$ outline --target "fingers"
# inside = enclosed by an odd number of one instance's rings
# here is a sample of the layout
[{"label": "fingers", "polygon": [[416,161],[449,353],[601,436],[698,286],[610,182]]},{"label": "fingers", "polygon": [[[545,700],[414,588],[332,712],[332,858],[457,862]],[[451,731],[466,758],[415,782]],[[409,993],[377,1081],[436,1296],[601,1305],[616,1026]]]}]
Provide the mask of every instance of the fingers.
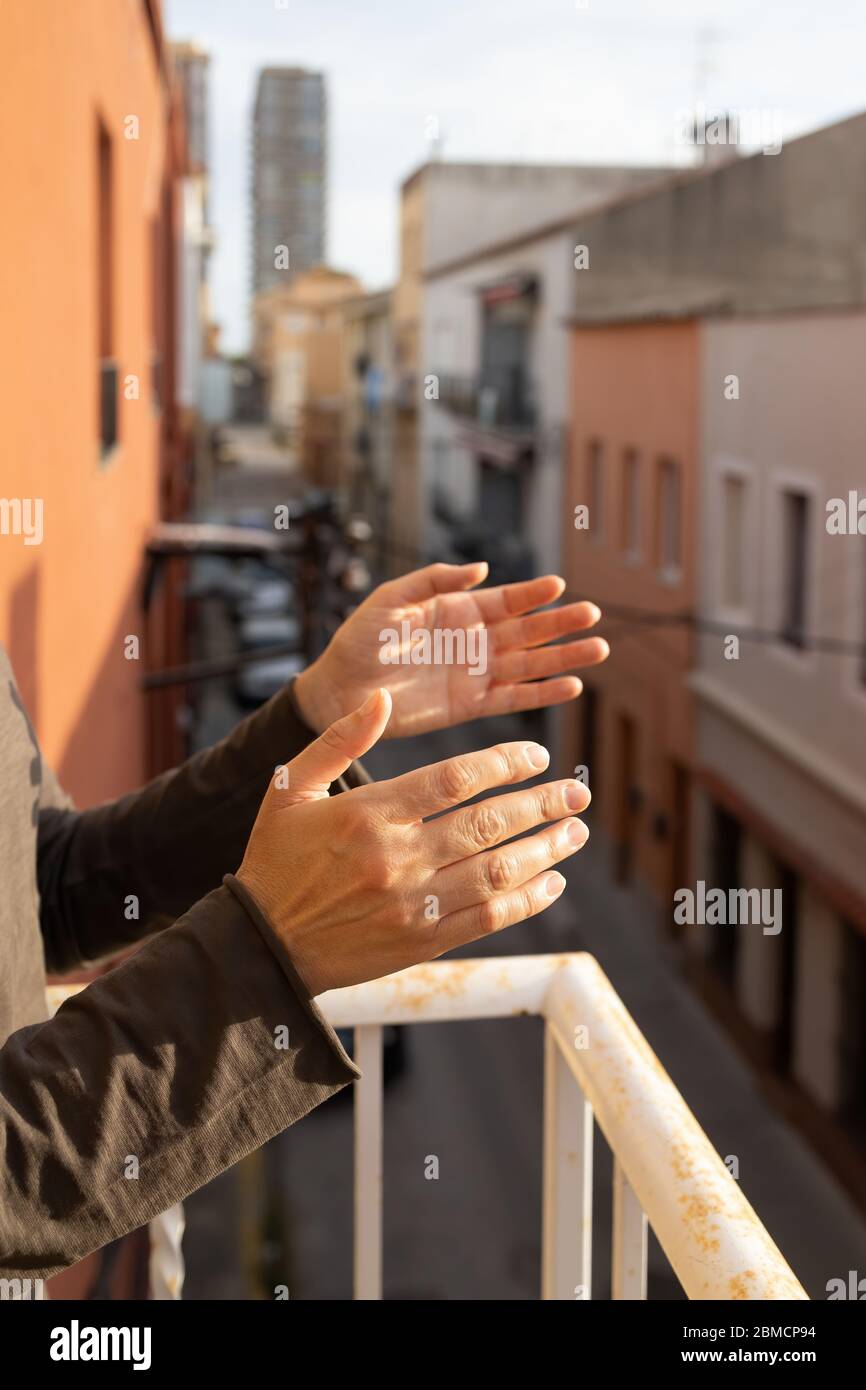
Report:
[{"label": "fingers", "polygon": [[586,842],[589,832],[584,823],[574,818],[569,818],[535,834],[471,857],[441,870],[430,879],[430,892],[438,898],[440,917],[513,891],[538,874],[575,853]]},{"label": "fingers", "polygon": [[581,681],[572,675],[552,679],[518,684],[493,685],[485,695],[484,708],[485,716],[542,708],[564,703],[577,697],[583,689]]},{"label": "fingers", "polygon": [[547,575],[530,580],[479,591],[474,597],[486,623],[495,623],[553,602],[561,595],[565,587],[565,581],[557,575]]},{"label": "fingers", "polygon": [[379,689],[356,710],[333,723],[285,768],[277,771],[287,774],[282,784],[279,777],[273,780],[282,804],[292,804],[304,800],[318,799],[327,795],[329,786],[345,772],[353,761],[368,751],[379,740],[387,725],[391,711],[391,698],[386,689]]},{"label": "fingers", "polygon": [[516,650],[505,652],[494,658],[490,668],[492,679],[498,682],[515,682],[538,679],[574,669],[597,664],[605,660],[610,650],[603,638],[588,638],[565,643],[528,650]]},{"label": "fingers", "polygon": [[538,744],[515,742],[457,756],[371,787],[368,793],[379,802],[386,817],[396,823],[410,824],[464,802],[480,792],[535,776],[549,764],[549,753]]},{"label": "fingers", "polygon": [[475,562],[467,565],[454,565],[443,563],[435,563],[401,577],[382,586],[386,600],[390,603],[422,602],[439,594],[468,590],[483,582],[488,572],[487,562]]},{"label": "fingers", "polygon": [[557,872],[543,871],[516,889],[468,908],[450,914],[442,919],[437,927],[435,957],[446,952],[539,914],[552,905],[561,895],[566,885],[566,879]]},{"label": "fingers", "polygon": [[585,810],[590,802],[590,791],[584,784],[572,779],[523,789],[517,792],[493,797],[430,822],[423,827],[423,853],[427,861],[437,869],[463,860],[468,856],[477,854],[535,827]]},{"label": "fingers", "polygon": [[497,624],[493,635],[497,651],[534,647],[591,627],[601,620],[601,611],[594,603],[582,601],[546,611],[504,621]]}]

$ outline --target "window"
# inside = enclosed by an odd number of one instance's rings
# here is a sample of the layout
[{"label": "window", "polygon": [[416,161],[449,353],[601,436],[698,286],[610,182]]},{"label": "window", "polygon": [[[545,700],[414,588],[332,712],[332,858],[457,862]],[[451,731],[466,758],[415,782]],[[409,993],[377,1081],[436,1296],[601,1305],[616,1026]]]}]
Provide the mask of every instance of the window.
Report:
[{"label": "window", "polygon": [[745,479],[734,475],[728,475],[723,478],[722,531],[722,601],[725,606],[734,609],[741,609],[745,601],[745,588],[743,571],[745,551],[744,540],[746,490]]},{"label": "window", "polygon": [[600,441],[594,440],[589,443],[587,459],[587,503],[589,515],[589,531],[598,541],[602,538],[604,531],[604,488],[603,447]]},{"label": "window", "polygon": [[637,451],[633,449],[626,449],[623,456],[622,490],[621,497],[621,540],[623,553],[627,560],[635,561],[640,553],[640,508],[639,485],[639,463]]},{"label": "window", "polygon": [[792,647],[803,648],[805,641],[807,590],[807,553],[810,503],[807,494],[788,489],[783,495],[783,553],[784,581],[781,637]]},{"label": "window", "polygon": [[100,457],[104,459],[116,444],[118,437],[118,371],[113,356],[114,330],[113,277],[113,177],[111,139],[101,120],[97,126],[97,160],[96,259],[99,368]]},{"label": "window", "polygon": [[866,1087],[862,1084],[866,1072],[866,936],[850,922],[842,920],[843,966],[839,976],[840,998],[840,1024],[837,1034],[837,1042],[840,1077],[840,1115],[850,1125],[861,1145],[866,1143]]},{"label": "window", "polygon": [[581,735],[578,751],[578,764],[587,767],[587,784],[592,788],[598,785],[597,751],[599,746],[600,698],[598,691],[594,686],[586,684],[578,703],[581,713]]},{"label": "window", "polygon": [[671,580],[678,577],[682,564],[681,507],[681,470],[674,460],[662,457],[658,463],[657,551],[657,566],[663,577]]}]

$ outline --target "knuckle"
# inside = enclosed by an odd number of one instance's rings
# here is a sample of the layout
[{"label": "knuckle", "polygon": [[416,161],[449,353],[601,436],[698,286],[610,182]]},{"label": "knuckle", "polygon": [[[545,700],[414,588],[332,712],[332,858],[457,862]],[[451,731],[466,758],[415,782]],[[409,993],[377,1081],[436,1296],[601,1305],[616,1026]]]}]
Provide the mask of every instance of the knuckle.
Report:
[{"label": "knuckle", "polygon": [[320,736],[321,742],[330,749],[337,751],[342,752],[344,744],[343,736],[338,724],[332,724],[327,727]]},{"label": "knuckle", "polygon": [[497,932],[504,923],[505,910],[502,900],[494,898],[483,903],[479,909],[478,923],[482,935],[487,935]]},{"label": "knuckle", "polygon": [[504,852],[491,855],[486,862],[485,871],[488,888],[494,893],[502,892],[513,882],[517,874],[518,866],[516,856],[511,853]]},{"label": "knuckle", "polygon": [[519,895],[519,903],[520,921],[532,916],[536,912],[537,904],[532,892],[530,889],[523,889]]},{"label": "knuckle", "polygon": [[341,813],[343,835],[351,842],[366,837],[370,830],[370,822],[369,815],[359,803],[350,795],[343,795],[336,799]]},{"label": "knuckle", "polygon": [[444,763],[439,774],[441,791],[444,797],[451,802],[459,802],[467,799],[474,791],[476,779],[470,765],[463,761],[452,761]]},{"label": "knuckle", "polygon": [[332,805],[338,806],[341,811],[341,834],[346,843],[366,852],[375,853],[381,846],[381,835],[370,805],[364,805],[363,798],[357,798],[352,791],[348,795],[334,796],[331,800]]},{"label": "knuckle", "polygon": [[495,844],[502,838],[505,832],[505,821],[503,815],[486,802],[474,812],[469,822],[469,837],[475,846],[482,848]]},{"label": "knuckle", "polygon": [[365,857],[365,874],[367,886],[377,892],[388,893],[396,887],[397,877],[392,866],[383,852],[372,852]]},{"label": "knuckle", "polygon": [[413,917],[412,927],[416,928],[413,937],[413,946],[418,962],[428,961],[436,958],[445,948],[442,943],[441,934],[438,930],[438,924],[424,922],[421,928],[417,930],[417,918]]},{"label": "knuckle", "polygon": [[[419,915],[416,909],[409,899],[404,897],[395,905],[395,923],[398,931],[404,935],[415,934],[419,924]],[[418,932],[419,940],[423,940],[424,933],[423,929]]]},{"label": "knuckle", "polygon": [[494,757],[495,766],[498,773],[503,779],[507,779],[513,776],[514,770],[514,765],[511,753],[507,745],[502,744],[498,744],[491,751]]}]

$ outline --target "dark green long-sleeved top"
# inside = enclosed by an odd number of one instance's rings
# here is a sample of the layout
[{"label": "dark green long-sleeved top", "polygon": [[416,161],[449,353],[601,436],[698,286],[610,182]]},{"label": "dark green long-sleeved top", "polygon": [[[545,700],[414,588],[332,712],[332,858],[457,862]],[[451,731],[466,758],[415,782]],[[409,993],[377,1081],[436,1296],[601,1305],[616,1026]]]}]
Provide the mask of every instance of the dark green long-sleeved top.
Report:
[{"label": "dark green long-sleeved top", "polygon": [[[312,739],[287,688],[242,724],[226,740],[125,798],[87,811],[76,811],[43,761],[6,656],[0,647],[0,1276],[49,1276],[160,1213],[288,1126],[359,1074],[307,991],[270,926],[234,877],[272,770],[297,754]],[[152,935],[130,959],[86,987],[46,1022],[45,972],[66,972]],[[346,781],[366,780],[354,764]]]}]

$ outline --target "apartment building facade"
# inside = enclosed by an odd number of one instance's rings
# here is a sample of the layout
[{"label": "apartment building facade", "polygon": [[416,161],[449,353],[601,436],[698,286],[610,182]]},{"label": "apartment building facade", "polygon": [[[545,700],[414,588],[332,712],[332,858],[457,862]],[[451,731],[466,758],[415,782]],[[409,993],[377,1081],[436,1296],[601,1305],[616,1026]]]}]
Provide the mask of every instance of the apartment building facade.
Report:
[{"label": "apartment building facade", "polygon": [[[791,143],[774,156],[759,155],[673,178],[665,187],[611,204],[576,227],[575,239],[589,247],[589,265],[577,289],[572,334],[572,471],[566,527],[574,504],[587,506],[586,530],[576,533],[568,581],[607,608],[616,658],[588,676],[578,721],[569,723],[575,764],[588,763],[596,807],[621,874],[652,889],[665,932],[679,942],[692,980],[748,1053],[772,1096],[796,1120],[861,1201],[866,1201],[864,1102],[866,1095],[866,890],[861,869],[866,827],[863,674],[866,538],[855,526],[866,413],[858,383],[864,328],[864,220],[858,193],[866,173],[866,117],[860,116]],[[715,888],[727,906],[750,894],[747,914],[732,922],[728,906],[695,918],[678,910],[677,889],[700,895]],[[753,903],[780,909],[772,922],[750,916]]]},{"label": "apartment building facade", "polygon": [[571,391],[570,468],[564,496],[563,571],[570,595],[592,598],[607,616],[616,659],[583,674],[584,692],[574,713],[566,714],[565,756],[569,767],[580,767],[592,790],[594,814],[605,828],[618,880],[644,883],[663,902],[683,879],[690,840],[690,786],[694,771],[694,707],[685,682],[693,661],[693,634],[679,616],[693,609],[697,590],[696,530],[699,463],[699,333],[693,321],[675,321],[573,327],[569,366]]},{"label": "apartment building facade", "polygon": [[397,459],[401,477],[396,519],[407,545],[434,551],[448,545],[456,530],[469,547],[494,535],[503,565],[508,550],[515,573],[538,563],[556,568],[559,552],[559,514],[567,391],[563,324],[574,266],[570,234],[574,215],[623,189],[655,182],[663,171],[647,168],[432,163],[416,171],[403,185],[401,205],[401,269],[394,296],[398,369],[402,374],[403,447]]},{"label": "apartment building facade", "polygon": [[323,74],[292,67],[267,67],[259,75],[252,122],[252,293],[256,295],[285,282],[287,270],[292,276],[324,262],[326,258],[327,96]]},{"label": "apartment building facade", "polygon": [[322,486],[334,486],[338,483],[341,452],[342,406],[347,387],[348,366],[345,349],[345,304],[359,295],[362,285],[353,275],[324,266],[317,266],[257,296],[253,305],[253,362],[266,379],[269,420],[279,439],[295,452],[310,480]]},{"label": "apartment building facade", "polygon": [[348,512],[366,516],[372,528],[374,547],[383,570],[388,569],[393,553],[391,530],[391,501],[393,482],[394,422],[394,398],[395,390],[392,291],[384,290],[360,295],[343,303],[344,388],[341,463],[341,486]]},{"label": "apartment building facade", "polygon": [[[711,929],[690,937],[698,981],[771,1081],[779,1097],[866,1201],[866,879],[862,868],[866,832],[866,530],[851,530],[850,495],[866,498],[866,473],[862,461],[866,411],[859,379],[866,340],[866,312],[856,311],[761,317],[706,325],[703,354],[704,557],[700,605],[715,627],[700,636],[698,668],[691,683],[697,701],[696,876],[727,889],[727,880],[780,893],[781,931],[768,933],[751,925]],[[726,399],[723,383],[733,373],[740,379],[739,400]],[[835,525],[844,507],[844,530]]]}]

